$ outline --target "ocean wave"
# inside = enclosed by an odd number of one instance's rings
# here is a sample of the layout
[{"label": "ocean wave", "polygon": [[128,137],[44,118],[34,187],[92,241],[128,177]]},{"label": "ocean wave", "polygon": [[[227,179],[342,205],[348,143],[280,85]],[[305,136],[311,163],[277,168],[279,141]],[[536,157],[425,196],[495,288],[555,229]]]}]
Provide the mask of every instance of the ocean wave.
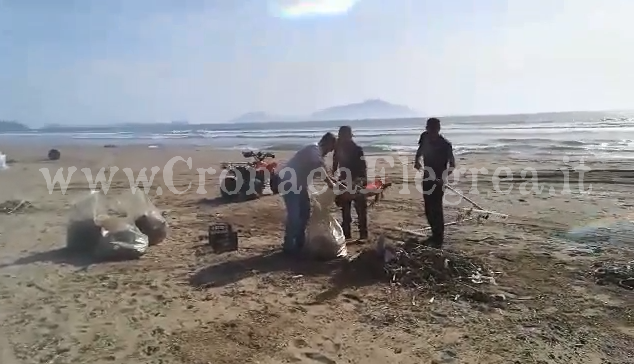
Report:
[{"label": "ocean wave", "polygon": [[[455,155],[479,154],[517,154],[538,156],[543,155],[582,155],[618,158],[627,158],[634,155],[634,127],[629,119],[627,121],[619,120],[572,122],[535,121],[531,122],[455,122],[443,123],[443,134],[453,143]],[[165,132],[133,132],[124,130],[107,132],[41,133],[0,134],[0,140],[19,143],[30,140],[49,139],[57,143],[132,144],[180,144],[201,145],[225,149],[264,149],[290,151],[297,150],[308,143],[315,142],[327,131],[336,132],[332,127],[300,127],[291,123],[288,128],[278,126],[274,129],[241,129],[237,126],[231,130],[197,129],[182,129]],[[424,125],[395,125],[379,125],[373,128],[370,124],[364,124],[360,127],[353,126],[356,141],[365,148],[366,153],[387,153],[412,154],[416,152],[418,138]]]}]

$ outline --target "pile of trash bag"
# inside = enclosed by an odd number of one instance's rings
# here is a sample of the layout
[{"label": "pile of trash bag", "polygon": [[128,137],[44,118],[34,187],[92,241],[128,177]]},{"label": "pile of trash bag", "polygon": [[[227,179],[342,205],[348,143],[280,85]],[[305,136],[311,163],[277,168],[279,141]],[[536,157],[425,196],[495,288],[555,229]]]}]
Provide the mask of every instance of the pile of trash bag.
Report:
[{"label": "pile of trash bag", "polygon": [[319,259],[328,260],[348,256],[345,238],[342,227],[339,223],[329,212],[329,207],[335,204],[335,194],[332,189],[328,189],[324,192],[310,191],[311,205],[311,215],[308,226],[307,241],[304,249],[309,256]]},{"label": "pile of trash bag", "polygon": [[100,191],[93,191],[87,196],[76,202],[71,210],[67,228],[67,249],[83,255],[88,255],[97,260],[119,260],[138,259],[146,253],[149,246],[157,244],[164,240],[167,235],[167,223],[161,214],[143,192],[138,190],[125,195],[109,196]]}]

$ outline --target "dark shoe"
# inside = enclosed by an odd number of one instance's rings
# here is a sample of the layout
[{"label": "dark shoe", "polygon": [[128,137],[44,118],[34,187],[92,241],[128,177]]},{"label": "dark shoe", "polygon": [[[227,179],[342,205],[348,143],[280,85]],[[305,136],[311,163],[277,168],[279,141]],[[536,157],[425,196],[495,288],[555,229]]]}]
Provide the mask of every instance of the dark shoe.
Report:
[{"label": "dark shoe", "polygon": [[442,249],[443,243],[442,241],[436,240],[432,240],[428,246],[432,248],[438,249]]},{"label": "dark shoe", "polygon": [[287,256],[298,256],[301,251],[301,249],[299,249],[296,247],[288,247],[284,246],[282,249],[282,253]]},{"label": "dark shoe", "polygon": [[437,249],[441,249],[443,244],[442,240],[438,239],[434,237],[430,237],[423,241],[423,245],[426,246]]}]

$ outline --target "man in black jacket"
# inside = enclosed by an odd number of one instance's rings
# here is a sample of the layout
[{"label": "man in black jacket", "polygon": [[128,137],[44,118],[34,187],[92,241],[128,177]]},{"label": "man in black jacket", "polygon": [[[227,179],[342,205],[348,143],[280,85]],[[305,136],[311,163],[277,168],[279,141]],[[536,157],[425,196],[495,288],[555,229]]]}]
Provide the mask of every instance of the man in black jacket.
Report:
[{"label": "man in black jacket", "polygon": [[[363,149],[354,142],[351,127],[349,126],[343,126],[339,128],[338,139],[338,143],[333,155],[333,171],[341,168],[339,179],[347,182],[349,189],[353,186],[365,187],[367,183],[367,164],[364,157]],[[367,199],[362,193],[353,194],[354,199],[339,199],[339,206],[341,207],[343,222],[342,226],[344,234],[347,240],[351,238],[351,225],[352,221],[351,212],[353,202],[357,214],[359,231],[359,238],[362,240],[368,238],[367,213]]]},{"label": "man in black jacket", "polygon": [[430,226],[432,234],[427,243],[431,246],[441,249],[444,238],[444,216],[443,207],[444,189],[443,191],[444,178],[451,174],[456,165],[451,143],[440,134],[440,121],[436,118],[431,118],[427,120],[426,131],[421,134],[419,141],[419,145],[415,159],[415,169],[420,170],[422,166],[419,159],[423,157],[424,173],[423,180],[424,204],[426,217]]}]

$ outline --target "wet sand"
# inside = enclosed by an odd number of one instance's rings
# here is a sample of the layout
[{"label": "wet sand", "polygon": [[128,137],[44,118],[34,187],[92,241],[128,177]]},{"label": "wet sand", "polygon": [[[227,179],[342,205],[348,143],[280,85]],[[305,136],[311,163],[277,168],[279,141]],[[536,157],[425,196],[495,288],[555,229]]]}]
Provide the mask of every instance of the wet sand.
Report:
[{"label": "wet sand", "polygon": [[[31,201],[32,207],[20,212],[0,214],[0,362],[5,363],[194,363],[367,363],[627,363],[634,355],[633,292],[614,285],[597,285],[591,273],[596,262],[613,259],[624,263],[634,258],[634,254],[625,246],[603,246],[600,251],[587,253],[555,238],[572,227],[600,219],[617,219],[631,212],[634,176],[628,163],[592,161],[585,180],[592,183],[592,192],[579,194],[575,185],[578,174],[570,173],[572,193],[562,196],[565,163],[556,160],[520,161],[485,155],[459,157],[459,165],[467,168],[486,167],[492,175],[496,167],[507,166],[513,171],[514,181],[493,182],[490,176],[478,175],[478,193],[467,196],[485,208],[511,215],[506,221],[467,222],[447,228],[447,249],[485,261],[499,273],[495,285],[486,288],[504,298],[495,304],[456,299],[438,292],[421,290],[413,302],[410,293],[381,281],[347,279],[335,263],[291,262],[275,255],[282,237],[283,205],[278,195],[242,203],[223,204],[218,201],[218,177],[207,176],[202,186],[197,168],[218,167],[223,160],[242,161],[240,153],[192,147],[61,147],[62,159],[52,162],[43,160],[49,147],[6,146],[2,149],[14,163],[0,174],[0,202],[12,199]],[[175,163],[173,181],[166,180],[161,172],[155,176],[150,194],[157,207],[167,212],[170,231],[167,240],[136,261],[87,265],[63,254],[67,216],[72,203],[90,191],[82,171],[76,172],[65,194],[58,187],[50,195],[39,168],[89,168],[95,173],[103,167],[131,168],[136,176],[141,168],[164,167],[166,162],[176,155],[192,159],[192,169],[182,162]],[[371,234],[375,237],[381,233],[398,238],[397,227],[419,229],[427,226],[410,159],[405,179],[401,163],[389,166],[381,156],[373,156],[394,185],[370,212]],[[230,222],[239,230],[240,250],[215,256],[205,245],[208,225],[218,221]],[[543,193],[520,194],[522,168],[535,167],[545,188]],[[130,187],[125,173],[115,173],[109,194],[123,193]],[[462,201],[458,206],[447,206],[447,221],[453,220],[468,203]],[[471,190],[471,176],[453,184],[465,193]],[[370,248],[374,241],[364,244],[349,244],[351,254]],[[192,183],[188,193],[173,194],[170,187],[183,191]],[[500,193],[514,182],[510,194]],[[278,160],[288,159],[288,153],[279,153]],[[398,193],[408,186],[410,194]],[[206,194],[195,193],[203,186]]]}]

